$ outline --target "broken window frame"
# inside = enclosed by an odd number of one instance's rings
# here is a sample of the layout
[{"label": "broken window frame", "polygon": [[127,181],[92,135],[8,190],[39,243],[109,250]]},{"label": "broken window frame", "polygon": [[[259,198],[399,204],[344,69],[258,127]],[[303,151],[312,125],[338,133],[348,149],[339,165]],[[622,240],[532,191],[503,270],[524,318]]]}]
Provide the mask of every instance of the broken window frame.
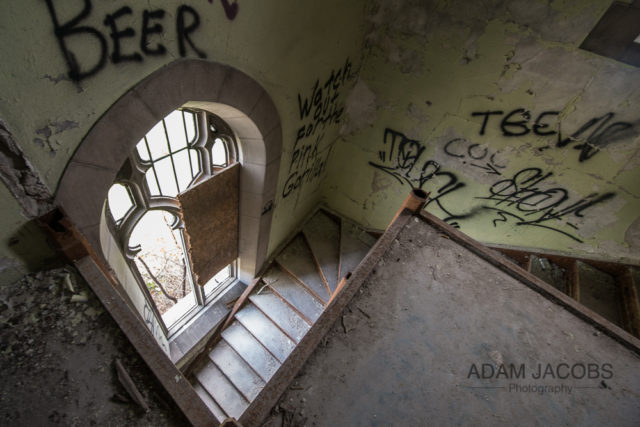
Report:
[{"label": "broken window frame", "polygon": [[[105,203],[105,208],[109,230],[116,239],[132,273],[156,317],[166,337],[170,339],[219,295],[237,280],[237,259],[228,266],[230,276],[214,287],[205,286],[210,283],[200,285],[195,283],[194,276],[187,253],[183,224],[180,213],[178,198],[164,194],[157,180],[159,194],[152,194],[147,181],[146,175],[149,170],[155,171],[155,163],[170,157],[174,175],[174,179],[179,192],[195,186],[238,160],[238,150],[233,131],[223,120],[211,113],[190,108],[181,108],[185,130],[186,146],[176,150],[172,148],[164,117],[156,126],[162,122],[169,153],[153,159],[149,148],[146,134],[131,152],[117,175],[113,185],[119,184],[125,186],[134,205],[122,217],[116,220],[110,211],[109,202]],[[151,210],[162,210],[172,215],[174,219],[171,229],[180,231],[180,244],[186,269],[186,277],[192,290],[191,295],[195,301],[168,323],[158,309],[152,296],[135,262],[136,255],[141,249],[129,247],[129,240],[136,226],[144,215]],[[192,176],[191,182],[182,190],[179,185],[173,156],[183,150],[187,150]],[[226,162],[220,165],[213,164],[212,150],[215,143],[223,143]],[[195,137],[189,141],[185,120],[185,114],[192,114],[195,121]],[[199,169],[198,173],[193,173],[192,158],[188,150],[196,150]],[[142,158],[137,146],[144,142],[147,148],[148,160]],[[189,294],[178,301],[172,308],[191,296]]]}]

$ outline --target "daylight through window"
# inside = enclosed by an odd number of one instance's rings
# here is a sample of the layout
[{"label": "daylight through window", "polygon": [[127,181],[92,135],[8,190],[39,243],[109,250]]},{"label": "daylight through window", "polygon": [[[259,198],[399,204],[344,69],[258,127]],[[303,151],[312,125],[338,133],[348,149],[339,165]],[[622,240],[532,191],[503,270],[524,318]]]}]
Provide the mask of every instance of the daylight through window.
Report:
[{"label": "daylight through window", "polygon": [[186,253],[185,238],[176,195],[204,180],[219,170],[235,162],[236,158],[236,147],[230,128],[215,115],[202,111],[180,109],[174,111],[159,122],[140,140],[118,174],[116,181],[109,190],[107,202],[108,211],[113,221],[110,226],[141,288],[153,305],[157,315],[162,319],[167,335],[174,333],[186,321],[217,295],[235,276],[235,263],[224,268],[203,286],[197,286]]}]

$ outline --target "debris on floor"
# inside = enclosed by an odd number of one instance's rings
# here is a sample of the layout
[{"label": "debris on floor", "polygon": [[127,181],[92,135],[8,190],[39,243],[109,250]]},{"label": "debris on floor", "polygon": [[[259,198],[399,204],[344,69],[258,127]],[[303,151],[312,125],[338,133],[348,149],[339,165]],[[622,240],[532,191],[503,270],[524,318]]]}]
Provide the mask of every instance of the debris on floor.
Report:
[{"label": "debris on floor", "polygon": [[[0,395],[0,425],[50,425],[55,424],[75,426],[105,425],[122,426],[175,426],[188,425],[187,421],[85,282],[70,266],[26,275],[20,281],[0,286],[0,379],[3,385]],[[148,405],[149,412],[138,406],[127,397],[127,391],[118,381],[112,362],[117,357],[127,369],[140,394]]]}]

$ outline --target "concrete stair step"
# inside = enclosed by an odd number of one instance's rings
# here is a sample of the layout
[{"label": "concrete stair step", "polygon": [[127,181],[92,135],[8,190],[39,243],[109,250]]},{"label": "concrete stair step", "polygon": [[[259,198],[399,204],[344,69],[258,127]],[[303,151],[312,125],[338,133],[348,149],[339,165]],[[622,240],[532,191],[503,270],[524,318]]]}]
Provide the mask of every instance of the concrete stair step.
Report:
[{"label": "concrete stair step", "polygon": [[299,342],[309,329],[311,325],[301,317],[288,305],[278,296],[267,287],[262,290],[260,294],[254,293],[249,297],[252,303],[255,305],[279,327],[289,337],[297,343]]},{"label": "concrete stair step", "polygon": [[322,312],[324,308],[323,304],[295,280],[276,265],[272,265],[271,267],[263,277],[263,281],[270,286],[271,290],[279,296],[307,320],[311,323],[315,322]]},{"label": "concrete stair step", "polygon": [[375,238],[371,237],[363,230],[351,223],[343,220],[342,224],[340,244],[340,264],[339,273],[341,278],[348,272],[353,272],[368,252],[375,242]]},{"label": "concrete stair step", "polygon": [[303,234],[298,234],[283,250],[276,258],[276,262],[286,271],[308,288],[313,295],[325,305],[329,300],[329,289],[323,278],[319,267],[316,262]]},{"label": "concrete stair step", "polygon": [[250,303],[236,314],[236,319],[273,355],[282,363],[297,345],[254,305]]},{"label": "concrete stair step", "polygon": [[196,392],[217,419],[221,423],[227,416],[217,403],[214,400],[208,392],[204,389],[200,383],[196,381],[196,382],[193,386]]},{"label": "concrete stair step", "polygon": [[261,378],[225,341],[221,341],[216,346],[209,354],[209,357],[214,363],[234,385],[248,401],[252,401],[264,387],[265,383]]},{"label": "concrete stair step", "polygon": [[221,371],[217,368],[213,362],[208,362],[196,375],[198,381],[224,412],[229,416],[238,419],[249,405],[249,403]]},{"label": "concrete stair step", "polygon": [[234,321],[229,327],[222,332],[222,337],[249,365],[261,378],[266,384],[280,366],[280,362],[248,331],[238,322]]},{"label": "concrete stair step", "polygon": [[336,221],[320,209],[303,227],[303,232],[314,256],[320,266],[322,274],[330,289],[331,293],[335,292],[339,280],[340,246],[340,223]]}]

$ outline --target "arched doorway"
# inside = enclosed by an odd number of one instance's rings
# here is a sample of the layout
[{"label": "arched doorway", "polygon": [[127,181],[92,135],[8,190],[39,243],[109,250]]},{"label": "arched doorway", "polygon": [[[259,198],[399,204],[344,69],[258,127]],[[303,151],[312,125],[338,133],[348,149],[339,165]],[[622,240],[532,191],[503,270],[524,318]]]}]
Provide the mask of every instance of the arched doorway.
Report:
[{"label": "arched doorway", "polygon": [[237,276],[243,283],[248,283],[265,260],[270,230],[273,201],[275,197],[281,150],[281,132],[279,116],[271,98],[258,83],[244,73],[224,65],[198,60],[178,60],[153,73],[120,98],[96,123],[76,150],[63,175],[56,194],[56,200],[104,263],[109,265],[120,286],[120,295],[138,313],[163,349],[169,354],[166,332],[157,323],[157,314],[150,316],[145,300],[124,291],[131,284],[132,278],[126,267],[126,260],[117,252],[115,239],[106,226],[105,205],[109,191],[130,154],[144,135],[171,112],[181,107],[211,113],[223,120],[230,128],[238,142],[237,160],[242,166],[239,179],[239,228]]}]

